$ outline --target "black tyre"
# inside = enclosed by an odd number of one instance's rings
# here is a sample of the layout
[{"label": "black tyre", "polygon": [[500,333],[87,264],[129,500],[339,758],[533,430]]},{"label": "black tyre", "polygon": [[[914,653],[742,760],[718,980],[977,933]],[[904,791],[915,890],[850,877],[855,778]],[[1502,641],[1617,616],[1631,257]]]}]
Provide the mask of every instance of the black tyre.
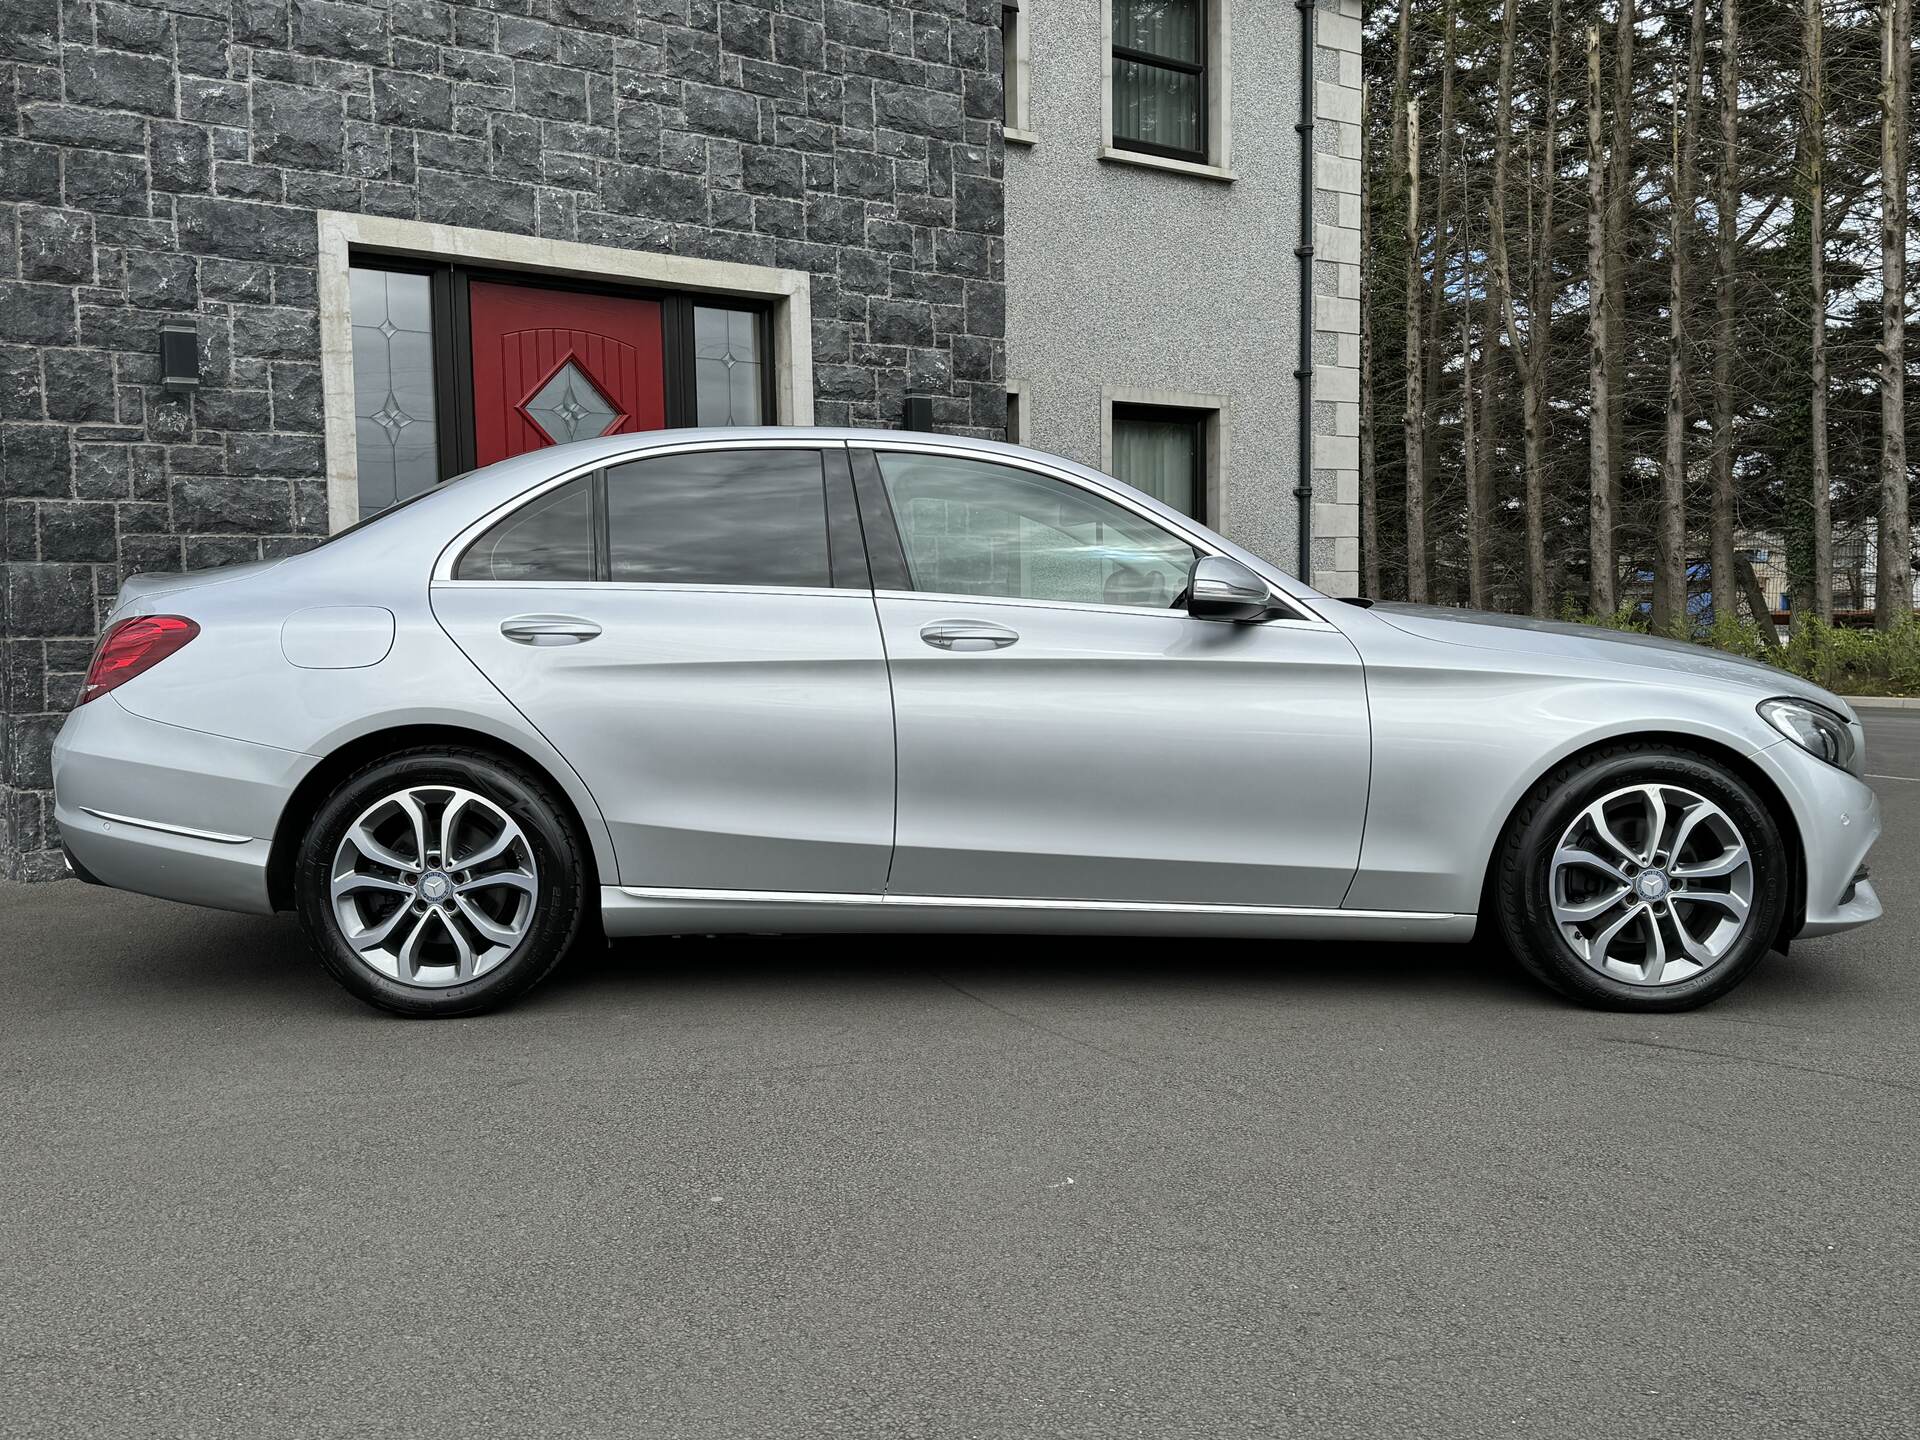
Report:
[{"label": "black tyre", "polygon": [[1668,747],[1625,741],[1570,759],[1541,781],[1515,814],[1496,854],[1491,901],[1506,939],[1525,969],[1565,996],[1596,1007],[1653,1012],[1684,1010],[1707,1003],[1736,986],[1770,950],[1789,904],[1790,854],[1768,809],[1748,783],[1705,755]]},{"label": "black tyre", "polygon": [[412,1018],[471,1015],[509,1001],[542,980],[567,951],[580,927],[587,897],[587,857],[563,806],[543,780],[484,751],[424,747],[399,753],[367,765],[344,780],[310,823],[295,869],[296,902],[303,930],[329,972],[347,989],[372,1005]]}]

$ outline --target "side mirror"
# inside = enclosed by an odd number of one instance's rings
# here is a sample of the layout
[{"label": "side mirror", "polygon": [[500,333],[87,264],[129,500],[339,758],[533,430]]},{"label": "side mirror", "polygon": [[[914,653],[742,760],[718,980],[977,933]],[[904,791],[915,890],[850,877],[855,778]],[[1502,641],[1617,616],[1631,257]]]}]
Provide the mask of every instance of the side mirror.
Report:
[{"label": "side mirror", "polygon": [[1245,566],[1230,558],[1219,556],[1200,556],[1194,563],[1188,584],[1187,611],[1194,618],[1241,623],[1263,620],[1271,614],[1274,601],[1269,585]]}]

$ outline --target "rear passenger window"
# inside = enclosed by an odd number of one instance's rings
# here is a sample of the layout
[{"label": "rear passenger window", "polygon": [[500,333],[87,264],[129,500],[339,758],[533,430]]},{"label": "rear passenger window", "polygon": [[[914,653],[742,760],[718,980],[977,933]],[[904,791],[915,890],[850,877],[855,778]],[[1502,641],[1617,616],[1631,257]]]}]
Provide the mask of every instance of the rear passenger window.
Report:
[{"label": "rear passenger window", "polygon": [[579,477],[522,506],[495,525],[466,551],[455,570],[455,579],[489,581],[590,581],[593,577],[593,538],[591,477]]},{"label": "rear passenger window", "polygon": [[607,507],[611,578],[614,582],[815,587],[831,587],[825,490],[820,455],[813,450],[737,449],[645,459],[607,471]]}]

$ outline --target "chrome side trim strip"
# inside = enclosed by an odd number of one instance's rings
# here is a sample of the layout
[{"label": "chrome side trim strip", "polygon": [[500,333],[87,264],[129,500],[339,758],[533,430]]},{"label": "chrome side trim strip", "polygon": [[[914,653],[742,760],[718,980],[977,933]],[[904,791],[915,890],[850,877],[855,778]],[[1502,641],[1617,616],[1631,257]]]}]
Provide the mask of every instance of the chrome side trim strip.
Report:
[{"label": "chrome side trim strip", "polygon": [[106,822],[124,824],[208,842],[229,845],[248,844],[253,837],[208,831],[180,825],[106,812],[84,806],[80,808],[83,813]]},{"label": "chrome side trim strip", "polygon": [[619,892],[633,899],[727,905],[818,905],[1021,910],[1363,920],[1442,923],[1468,918],[1451,912],[1408,912],[1302,907],[1238,905],[1191,902],[1141,902],[993,897],[853,894],[621,886]]}]

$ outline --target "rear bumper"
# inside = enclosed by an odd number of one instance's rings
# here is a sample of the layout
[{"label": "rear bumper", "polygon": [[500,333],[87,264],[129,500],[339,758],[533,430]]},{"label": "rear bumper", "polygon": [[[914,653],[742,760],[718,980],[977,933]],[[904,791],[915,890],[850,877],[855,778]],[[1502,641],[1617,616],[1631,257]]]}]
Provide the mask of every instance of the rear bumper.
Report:
[{"label": "rear bumper", "polygon": [[293,788],[315,761],[311,756],[142,719],[105,696],[72,712],[53,748],[55,815],[62,845],[77,876],[96,883],[183,902],[256,913],[271,912],[267,874],[273,829]]}]

